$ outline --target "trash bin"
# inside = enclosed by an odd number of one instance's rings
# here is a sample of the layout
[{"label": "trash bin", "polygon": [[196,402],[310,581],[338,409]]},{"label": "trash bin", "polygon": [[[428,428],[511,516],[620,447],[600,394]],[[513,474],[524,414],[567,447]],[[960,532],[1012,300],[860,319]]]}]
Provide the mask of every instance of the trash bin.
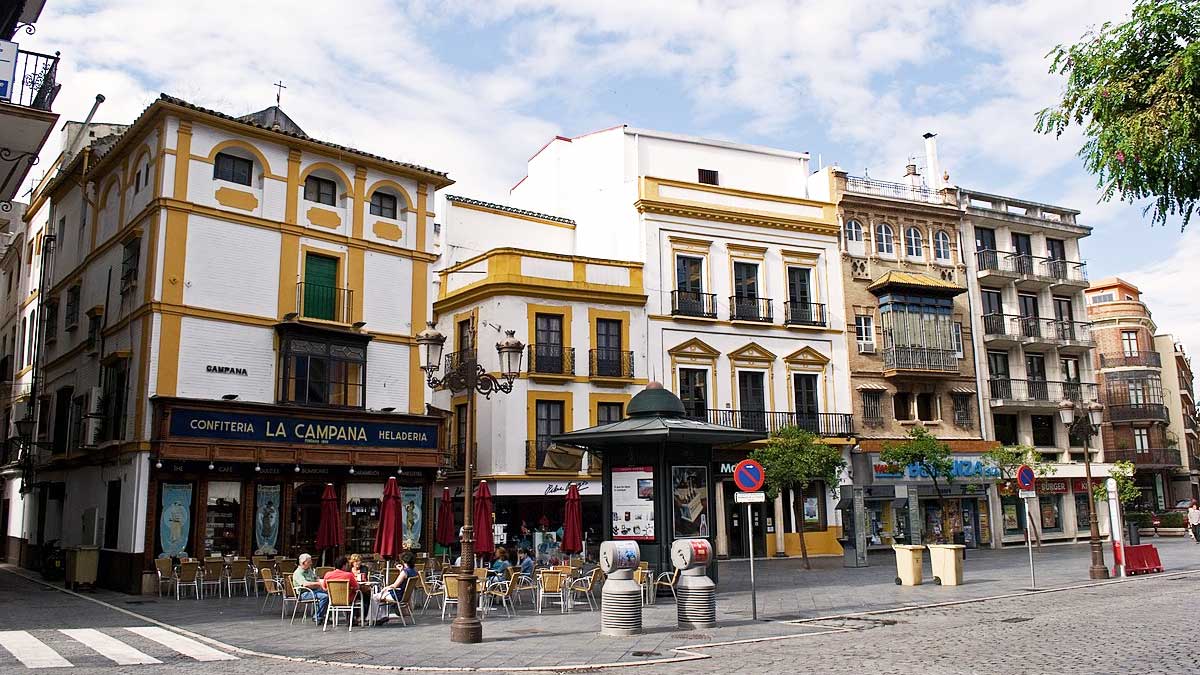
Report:
[{"label": "trash bin", "polygon": [[931,566],[935,584],[955,586],[961,585],[963,577],[963,558],[966,546],[957,544],[932,544],[928,545],[930,553]]},{"label": "trash bin", "polygon": [[897,576],[894,581],[898,585],[914,586],[922,584],[923,560],[923,551],[925,547],[921,545],[893,545],[892,547],[896,554]]},{"label": "trash bin", "polygon": [[77,588],[81,583],[90,586],[94,586],[98,575],[98,568],[99,548],[94,546],[81,546],[67,549],[66,548],[65,583],[68,588]]},{"label": "trash bin", "polygon": [[1127,539],[1126,544],[1132,546],[1140,545],[1140,534],[1137,521],[1131,520],[1126,522],[1127,530]]}]

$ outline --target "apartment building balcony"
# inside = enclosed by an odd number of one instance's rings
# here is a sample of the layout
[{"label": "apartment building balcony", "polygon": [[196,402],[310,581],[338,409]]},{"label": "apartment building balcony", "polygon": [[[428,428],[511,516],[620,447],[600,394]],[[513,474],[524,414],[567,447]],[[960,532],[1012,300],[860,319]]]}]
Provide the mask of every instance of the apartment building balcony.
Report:
[{"label": "apartment building balcony", "polygon": [[618,385],[624,385],[634,378],[634,355],[632,351],[604,348],[589,350],[589,377],[594,381],[601,383],[608,381]]},{"label": "apartment building balcony", "polygon": [[350,324],[353,305],[353,289],[340,288],[307,282],[298,282],[296,290],[296,300],[298,313],[301,318],[345,324]]},{"label": "apartment building balcony", "polygon": [[1154,468],[1169,468],[1182,466],[1181,451],[1177,448],[1150,448],[1146,449],[1104,449],[1104,459],[1106,463],[1121,461],[1133,462],[1137,467]]},{"label": "apartment building balcony", "polygon": [[785,311],[785,324],[795,326],[804,326],[823,327],[827,326],[826,305],[819,303],[803,303],[790,301],[784,303]]},{"label": "apartment building balcony", "polygon": [[713,319],[717,318],[717,307],[715,294],[676,290],[671,292],[671,316]]},{"label": "apartment building balcony", "polygon": [[988,380],[988,395],[990,407],[998,411],[1056,411],[1059,403],[1063,398],[1075,401],[1090,401],[1095,398],[1097,389],[1094,383],[1032,379],[1028,380],[1004,378],[993,378]]},{"label": "apartment building balcony", "polygon": [[987,347],[1012,347],[1020,345],[1022,341],[1016,316],[993,313],[982,316],[983,340]]},{"label": "apartment building balcony", "polygon": [[1092,323],[1066,320],[1055,320],[1051,322],[1059,351],[1065,353],[1082,353],[1094,348],[1095,343],[1091,333]]},{"label": "apartment building balcony", "polygon": [[773,323],[772,299],[766,298],[739,296],[730,296],[729,300],[731,320],[769,323]]},{"label": "apartment building balcony", "polygon": [[1135,422],[1139,421],[1164,422],[1169,422],[1169,413],[1166,405],[1159,403],[1137,403],[1131,404],[1124,403],[1120,404],[1105,405],[1105,420],[1112,422]]},{"label": "apartment building balcony", "polygon": [[1161,368],[1161,355],[1157,352],[1140,352],[1135,354],[1109,353],[1101,354],[1100,359],[1101,368],[1142,367]]},{"label": "apartment building balcony", "polygon": [[822,437],[848,437],[853,435],[853,415],[842,413],[802,413],[777,411],[722,409],[707,409],[705,415],[688,415],[693,419],[698,419],[713,424],[772,433],[789,426],[800,428]]},{"label": "apartment building balcony", "polygon": [[1051,290],[1086,289],[1090,283],[1088,279],[1086,266],[1085,262],[1051,258],[1040,260],[1040,266],[1039,275],[1050,280]]},{"label": "apartment building balcony", "polygon": [[976,251],[977,277],[982,281],[989,281],[995,284],[1004,284],[1012,281],[1019,288],[1027,290],[1040,290],[1045,288],[1062,289],[1073,288],[1082,289],[1088,286],[1086,263],[990,249]]},{"label": "apartment building balcony", "polygon": [[934,204],[947,204],[947,198],[937,191],[923,186],[915,186],[905,183],[899,183],[882,181],[861,177],[847,176],[846,192],[887,197],[897,199]]},{"label": "apartment building balcony", "polygon": [[51,106],[61,87],[56,81],[59,54],[49,55],[18,49],[15,54],[14,77],[7,87],[0,83],[0,176],[0,206],[11,209],[11,203],[36,161],[40,151],[59,117],[51,111]]},{"label": "apartment building balcony", "polygon": [[528,360],[527,372],[529,379],[536,381],[557,382],[564,382],[569,381],[573,378],[575,369],[574,354],[574,348],[555,344],[529,344],[527,348]]},{"label": "apartment building balcony", "polygon": [[887,347],[882,350],[884,364],[883,371],[884,377],[921,375],[928,376],[938,376],[957,375],[959,371],[959,361],[956,350],[940,349],[917,346]]},{"label": "apartment building balcony", "polygon": [[[588,452],[581,447],[552,442],[547,439],[531,439],[526,441],[526,472],[530,474],[579,474],[582,470],[584,457]],[[599,472],[598,462],[589,462],[589,470],[593,475]]]}]

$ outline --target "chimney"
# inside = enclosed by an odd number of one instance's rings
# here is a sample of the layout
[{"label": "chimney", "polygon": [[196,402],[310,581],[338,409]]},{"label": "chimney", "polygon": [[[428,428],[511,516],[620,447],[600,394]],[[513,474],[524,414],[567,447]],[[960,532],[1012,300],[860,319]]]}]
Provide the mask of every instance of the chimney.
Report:
[{"label": "chimney", "polygon": [[905,167],[904,181],[911,186],[917,188],[922,187],[922,178],[918,171],[915,161],[910,159],[909,163]]},{"label": "chimney", "polygon": [[936,134],[930,132],[923,135],[925,142],[926,164],[927,172],[929,176],[929,186],[934,190],[939,190],[945,186],[937,152]]}]

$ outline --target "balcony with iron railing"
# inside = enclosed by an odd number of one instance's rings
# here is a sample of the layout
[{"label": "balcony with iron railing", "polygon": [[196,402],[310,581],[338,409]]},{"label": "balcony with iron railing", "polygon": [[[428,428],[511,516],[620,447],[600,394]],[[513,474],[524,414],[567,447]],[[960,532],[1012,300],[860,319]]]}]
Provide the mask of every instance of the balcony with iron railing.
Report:
[{"label": "balcony with iron railing", "polygon": [[932,348],[920,346],[897,346],[882,349],[884,376],[905,375],[952,375],[959,373],[959,359],[956,350]]},{"label": "balcony with iron railing", "polygon": [[947,204],[947,198],[937,191],[923,186],[914,186],[909,184],[875,180],[863,177],[847,176],[846,191],[852,193],[872,195],[933,204]]},{"label": "balcony with iron railing", "polygon": [[1064,399],[1080,402],[1092,401],[1096,395],[1096,385],[1092,383],[1065,381],[1052,381],[1041,379],[990,378],[988,382],[988,396],[993,407],[1004,407],[1008,406],[1025,407],[1056,408],[1059,402]]},{"label": "balcony with iron railing", "polygon": [[0,81],[0,100],[23,107],[48,112],[61,86],[56,81],[60,52],[50,55],[24,50],[18,50],[14,69],[15,75],[11,83],[12,91],[6,90],[4,81]]},{"label": "balcony with iron railing", "polygon": [[823,327],[827,325],[826,311],[825,304],[815,303],[805,303],[788,301],[784,303],[785,313],[785,324],[795,326],[804,326]]},{"label": "balcony with iron railing", "polygon": [[1155,467],[1177,467],[1182,466],[1181,451],[1177,448],[1154,448],[1140,449],[1121,448],[1104,450],[1104,459],[1106,463],[1125,461],[1131,462],[1138,466]]},{"label": "balcony with iron railing", "polygon": [[351,323],[351,314],[353,306],[353,289],[340,288],[306,282],[298,282],[296,292],[296,299],[299,316],[303,318],[334,322],[347,324]]},{"label": "balcony with iron railing", "polygon": [[[526,440],[526,473],[579,474],[583,467],[583,460],[587,452],[584,448],[553,442],[546,438]],[[599,474],[600,467],[598,462],[591,459],[588,463],[589,474]]]},{"label": "balcony with iron railing", "polygon": [[592,379],[627,380],[634,378],[634,356],[632,351],[604,348],[589,350],[589,375]]},{"label": "balcony with iron railing", "polygon": [[1161,357],[1158,352],[1148,351],[1131,354],[1119,353],[1105,353],[1100,355],[1100,364],[1102,368],[1140,367],[1161,368]]},{"label": "balcony with iron railing", "polygon": [[729,297],[730,309],[730,319],[736,321],[745,321],[769,323],[773,322],[772,302],[770,298],[762,298],[750,296],[735,296]]},{"label": "balcony with iron railing", "polygon": [[574,376],[575,367],[574,358],[574,347],[564,347],[559,344],[545,344],[535,343],[527,346],[528,356],[528,377],[534,380],[543,379],[547,380],[568,379]]},{"label": "balcony with iron railing", "polygon": [[706,409],[704,416],[697,413],[687,415],[689,418],[702,420],[709,423],[738,428],[773,433],[785,427],[797,427],[823,437],[848,437],[853,435],[853,415],[844,413],[805,413],[752,410],[718,409]]},{"label": "balcony with iron railing", "polygon": [[670,313],[674,316],[705,318],[713,319],[717,318],[716,294],[676,290],[671,292],[672,308]]},{"label": "balcony with iron railing", "polygon": [[1085,262],[1043,257],[991,249],[984,249],[976,251],[977,274],[982,280],[991,277],[1006,279],[1018,279],[1018,286],[1036,288],[1047,286],[1061,286],[1066,285],[1084,287],[1088,285]]},{"label": "balcony with iron railing", "polygon": [[1166,405],[1159,403],[1118,403],[1105,405],[1105,417],[1108,422],[1127,422],[1146,421],[1169,422],[1169,412]]}]

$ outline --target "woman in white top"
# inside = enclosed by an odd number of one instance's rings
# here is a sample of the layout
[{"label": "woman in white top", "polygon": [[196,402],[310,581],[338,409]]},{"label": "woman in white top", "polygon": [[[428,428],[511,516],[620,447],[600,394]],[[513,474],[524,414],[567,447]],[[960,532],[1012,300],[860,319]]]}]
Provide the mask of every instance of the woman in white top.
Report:
[{"label": "woman in white top", "polygon": [[1200,545],[1200,505],[1196,500],[1192,500],[1189,506],[1187,513],[1188,526],[1192,533],[1195,542]]}]

